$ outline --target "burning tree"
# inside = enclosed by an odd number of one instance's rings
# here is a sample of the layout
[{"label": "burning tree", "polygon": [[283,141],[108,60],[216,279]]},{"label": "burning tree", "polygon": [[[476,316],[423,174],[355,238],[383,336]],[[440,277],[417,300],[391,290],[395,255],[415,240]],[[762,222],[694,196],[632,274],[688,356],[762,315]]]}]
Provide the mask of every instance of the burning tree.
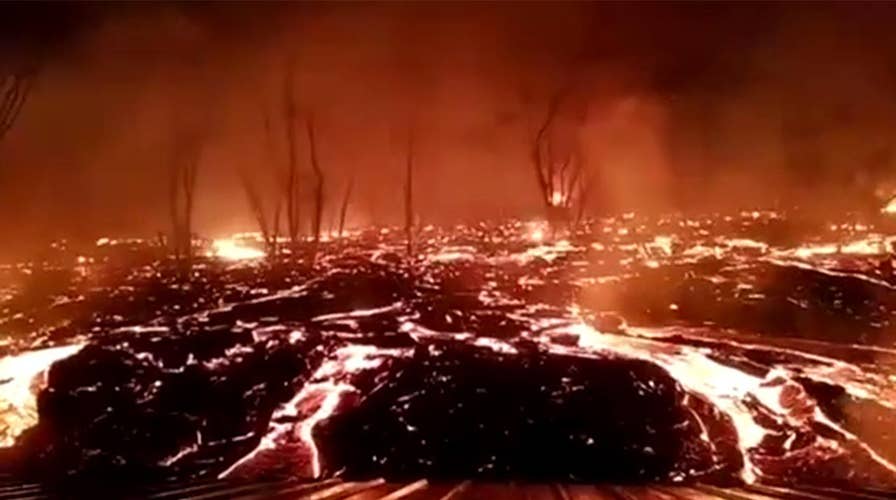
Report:
[{"label": "burning tree", "polygon": [[530,154],[541,198],[549,221],[554,225],[565,223],[575,225],[582,219],[590,190],[590,185],[582,154],[578,146],[574,130],[570,131],[568,127],[558,127],[559,115],[566,96],[565,91],[555,92],[549,101],[546,114],[539,126],[532,142]]},{"label": "burning tree", "polygon": [[198,172],[201,157],[202,143],[201,137],[195,132],[181,133],[175,140],[169,165],[169,206],[172,225],[172,232],[171,245],[180,272],[184,276],[188,273],[192,265],[193,251],[192,240],[193,230],[192,221]]}]

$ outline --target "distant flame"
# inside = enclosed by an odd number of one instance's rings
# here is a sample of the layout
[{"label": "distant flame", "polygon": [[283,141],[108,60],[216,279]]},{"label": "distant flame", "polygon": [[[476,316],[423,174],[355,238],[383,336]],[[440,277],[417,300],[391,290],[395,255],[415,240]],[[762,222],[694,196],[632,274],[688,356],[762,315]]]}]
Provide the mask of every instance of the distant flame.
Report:
[{"label": "distant flame", "polygon": [[213,241],[212,246],[212,255],[224,260],[235,261],[259,259],[265,257],[265,252],[259,249],[244,245],[231,238],[221,238]]},{"label": "distant flame", "polygon": [[893,197],[881,210],[881,212],[887,214],[896,214],[896,197]]},{"label": "distant flame", "polygon": [[526,235],[528,240],[532,242],[539,243],[543,242],[546,236],[546,223],[538,221],[530,221],[526,226]]}]

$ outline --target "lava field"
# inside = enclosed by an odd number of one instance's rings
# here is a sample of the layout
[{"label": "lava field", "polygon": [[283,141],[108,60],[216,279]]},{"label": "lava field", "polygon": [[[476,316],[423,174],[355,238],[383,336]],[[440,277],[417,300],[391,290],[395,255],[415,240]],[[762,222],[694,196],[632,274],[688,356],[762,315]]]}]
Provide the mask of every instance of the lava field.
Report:
[{"label": "lava field", "polygon": [[[401,230],[370,230],[327,241],[313,264],[287,253],[271,262],[251,251],[198,258],[189,279],[178,279],[172,264],[147,242],[104,240],[93,249],[0,268],[0,438],[2,467],[24,477],[141,480],[194,477],[249,478],[279,477],[411,480],[416,477],[585,482],[691,482],[896,488],[896,283],[891,266],[892,228],[857,222],[807,224],[771,211],[693,218],[624,216],[591,221],[576,232],[554,234],[542,223],[521,221],[420,230],[414,255],[409,258]],[[250,237],[228,240],[228,248],[254,248]]]}]

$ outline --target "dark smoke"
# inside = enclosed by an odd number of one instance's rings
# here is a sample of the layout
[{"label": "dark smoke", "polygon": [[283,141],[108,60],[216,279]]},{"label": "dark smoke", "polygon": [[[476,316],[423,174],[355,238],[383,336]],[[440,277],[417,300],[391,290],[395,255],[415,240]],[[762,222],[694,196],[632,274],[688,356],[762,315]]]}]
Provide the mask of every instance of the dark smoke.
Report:
[{"label": "dark smoke", "polygon": [[[482,4],[233,4],[38,5],[4,4],[0,9],[3,64],[40,64],[39,81],[17,124],[0,148],[0,230],[7,236],[2,253],[7,255],[52,238],[92,239],[102,235],[149,234],[167,227],[165,174],[174,132],[186,122],[208,135],[199,180],[197,228],[206,235],[254,228],[234,172],[241,165],[265,162],[261,122],[266,109],[275,121],[275,161],[286,162],[282,125],[282,81],[287,59],[296,59],[296,93],[302,112],[314,112],[319,126],[320,156],[334,200],[350,176],[357,178],[350,224],[398,223],[404,134],[410,123],[418,130],[419,211],[424,224],[539,213],[537,189],[527,155],[532,128],[542,119],[548,98],[561,87],[571,89],[561,128],[581,148],[597,184],[591,214],[625,211],[805,205],[821,211],[873,207],[892,182],[896,83],[895,7],[887,4]],[[307,168],[307,146],[300,141],[303,168]]]}]

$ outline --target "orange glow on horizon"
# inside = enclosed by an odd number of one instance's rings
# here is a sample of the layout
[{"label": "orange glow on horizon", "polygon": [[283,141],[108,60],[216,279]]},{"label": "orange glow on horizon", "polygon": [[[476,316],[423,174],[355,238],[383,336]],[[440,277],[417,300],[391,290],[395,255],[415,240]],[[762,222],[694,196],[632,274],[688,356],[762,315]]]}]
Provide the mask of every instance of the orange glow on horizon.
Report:
[{"label": "orange glow on horizon", "polygon": [[894,197],[881,209],[881,213],[890,214],[896,214],[896,197]]},{"label": "orange glow on horizon", "polygon": [[224,260],[233,261],[253,260],[263,258],[267,255],[264,251],[241,243],[233,238],[221,238],[213,241],[212,246],[211,255]]}]

